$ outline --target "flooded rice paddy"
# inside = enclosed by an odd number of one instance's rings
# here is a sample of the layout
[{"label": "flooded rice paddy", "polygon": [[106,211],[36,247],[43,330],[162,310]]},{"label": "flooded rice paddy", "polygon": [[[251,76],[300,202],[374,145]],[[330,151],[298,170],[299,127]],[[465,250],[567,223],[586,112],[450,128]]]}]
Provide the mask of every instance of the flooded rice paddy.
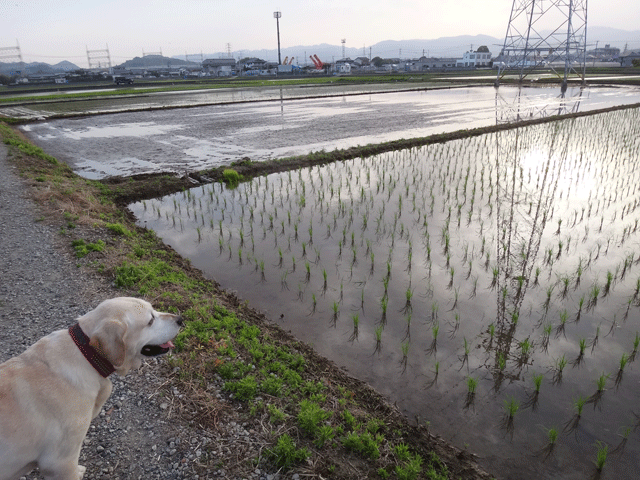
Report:
[{"label": "flooded rice paddy", "polygon": [[319,167],[259,177],[231,189],[217,183],[129,206],[139,220],[195,265],[321,353],[378,389],[415,421],[428,422],[434,432],[480,456],[481,464],[500,478],[586,479],[594,474],[597,453],[607,447],[606,478],[636,478],[640,477],[639,412],[640,379],[637,355],[640,342],[640,109],[631,109],[554,122]]},{"label": "flooded rice paddy", "polygon": [[[55,157],[69,164],[78,174],[91,179],[164,171],[182,173],[186,171],[226,165],[245,157],[258,161],[367,144],[455,131],[460,129],[487,126],[552,115],[597,109],[638,102],[640,90],[636,87],[608,87],[570,88],[563,97],[557,88],[469,87],[446,90],[421,90],[390,93],[363,92],[364,86],[357,86],[362,91],[341,92],[340,87],[328,87],[254,89],[250,92],[236,91],[201,93],[215,99],[249,103],[202,106],[186,109],[120,113],[82,118],[51,120],[24,126],[23,130],[33,141]],[[198,105],[197,94],[180,92],[153,97],[156,106],[180,104]],[[126,102],[132,108],[149,99],[145,98],[93,101],[98,112],[108,112],[110,103]],[[63,105],[78,112],[94,111],[82,102],[70,102]],[[295,99],[295,94],[312,96],[324,94],[323,98]]]}]

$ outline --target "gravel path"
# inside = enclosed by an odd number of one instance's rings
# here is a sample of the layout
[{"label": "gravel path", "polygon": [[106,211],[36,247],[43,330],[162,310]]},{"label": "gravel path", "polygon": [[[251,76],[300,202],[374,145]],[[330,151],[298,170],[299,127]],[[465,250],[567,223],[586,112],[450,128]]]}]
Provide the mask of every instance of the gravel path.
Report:
[{"label": "gravel path", "polygon": [[[103,300],[120,294],[105,280],[78,268],[74,257],[64,248],[58,227],[47,223],[38,206],[26,196],[27,188],[7,160],[7,148],[0,142],[0,327],[3,335],[0,344],[0,362],[19,354],[44,335],[73,324],[76,318],[90,310]],[[187,479],[242,478],[229,475],[221,468],[205,469],[197,466],[203,454],[209,455],[209,466],[231,456],[236,441],[241,438],[246,445],[248,434],[240,424],[229,422],[214,432],[200,430],[189,426],[188,422],[171,415],[174,397],[181,394],[174,387],[168,395],[161,396],[158,389],[167,379],[159,374],[161,360],[150,360],[139,372],[130,372],[126,377],[111,376],[114,388],[99,417],[93,421],[81,452],[80,464],[88,467],[84,479]],[[245,478],[265,479],[274,477],[258,470]],[[35,472],[22,479],[42,479]]]}]

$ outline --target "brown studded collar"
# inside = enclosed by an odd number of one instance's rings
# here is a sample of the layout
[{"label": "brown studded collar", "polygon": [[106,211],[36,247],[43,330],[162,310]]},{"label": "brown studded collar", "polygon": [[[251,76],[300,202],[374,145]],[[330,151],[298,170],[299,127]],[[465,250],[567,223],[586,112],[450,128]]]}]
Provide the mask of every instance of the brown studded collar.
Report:
[{"label": "brown studded collar", "polygon": [[102,377],[106,378],[115,371],[115,369],[111,362],[101,355],[99,353],[94,347],[90,345],[90,339],[82,330],[78,322],[69,328],[69,332],[74,342],[79,348],[83,355]]}]

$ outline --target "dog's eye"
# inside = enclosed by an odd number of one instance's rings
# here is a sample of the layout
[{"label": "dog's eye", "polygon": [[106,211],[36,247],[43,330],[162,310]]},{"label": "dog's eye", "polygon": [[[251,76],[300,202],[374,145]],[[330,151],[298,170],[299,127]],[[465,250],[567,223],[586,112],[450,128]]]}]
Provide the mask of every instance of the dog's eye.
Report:
[{"label": "dog's eye", "polygon": [[154,325],[153,324],[155,319],[156,318],[152,316],[148,324],[148,326]]}]

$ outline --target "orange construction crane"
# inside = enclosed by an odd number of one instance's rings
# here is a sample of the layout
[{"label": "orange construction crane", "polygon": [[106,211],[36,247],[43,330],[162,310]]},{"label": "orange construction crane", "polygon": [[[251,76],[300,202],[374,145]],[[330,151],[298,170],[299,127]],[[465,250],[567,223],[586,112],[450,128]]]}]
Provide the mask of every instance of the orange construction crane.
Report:
[{"label": "orange construction crane", "polygon": [[315,55],[310,55],[310,58],[314,64],[316,68],[316,69],[320,70],[323,69],[324,65],[322,61],[314,54]]}]

